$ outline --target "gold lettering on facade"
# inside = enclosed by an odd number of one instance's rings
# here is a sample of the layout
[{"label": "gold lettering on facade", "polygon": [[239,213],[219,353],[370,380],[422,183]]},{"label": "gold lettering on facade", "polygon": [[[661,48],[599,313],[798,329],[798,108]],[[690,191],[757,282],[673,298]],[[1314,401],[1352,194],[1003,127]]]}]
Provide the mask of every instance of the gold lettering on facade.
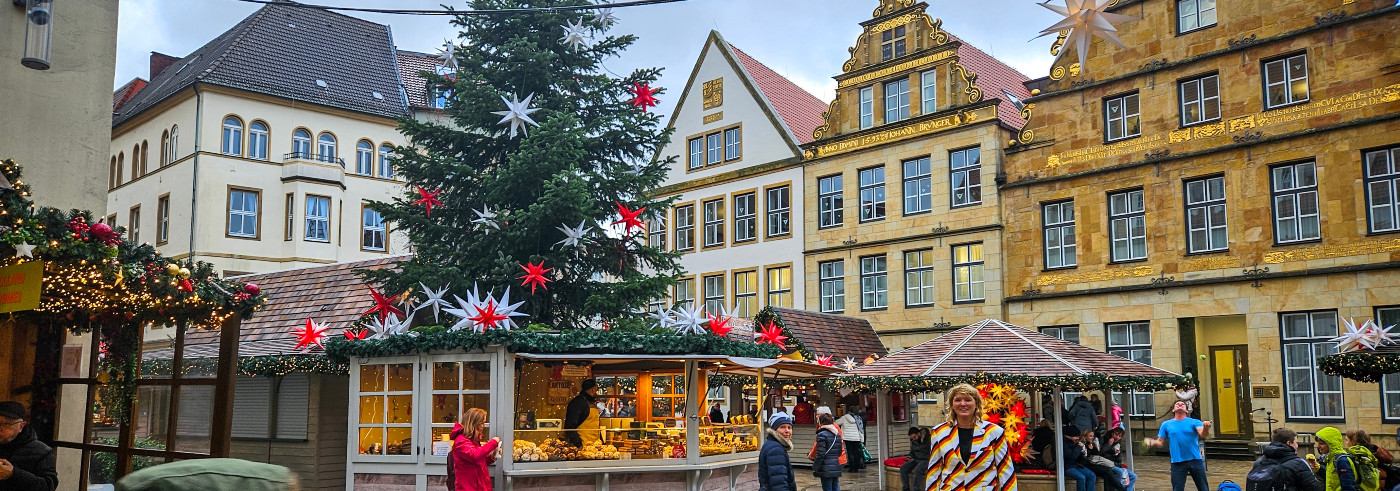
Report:
[{"label": "gold lettering on facade", "polygon": [[[1057,166],[1132,153],[1138,153],[1158,146],[1163,143],[1164,137],[1160,134],[1154,135],[1117,143],[1092,147],[1065,152],[1051,156]],[[1046,168],[1052,167],[1048,158]]]},{"label": "gold lettering on facade", "polygon": [[925,121],[838,142],[816,146],[813,152],[809,152],[809,158],[823,157],[857,150],[884,143],[946,130],[972,123],[990,115],[979,114],[983,111],[991,111],[995,108],[984,108],[971,112],[962,112],[935,119]]},{"label": "gold lettering on facade", "polygon": [[1184,129],[1174,130],[1169,133],[1168,143],[1176,143],[1188,141],[1192,138],[1192,132],[1190,128],[1182,128]]},{"label": "gold lettering on facade", "polygon": [[1206,138],[1218,136],[1225,134],[1225,123],[1221,122],[1217,123],[1199,126],[1193,128],[1193,138]]},{"label": "gold lettering on facade", "polygon": [[703,116],[703,124],[708,124],[716,122],[722,120],[724,112],[718,112],[706,115]]},{"label": "gold lettering on facade", "polygon": [[1299,261],[1381,253],[1386,253],[1400,251],[1400,239],[1391,239],[1345,244],[1316,246],[1297,250],[1265,253],[1264,262],[1270,264]]},{"label": "gold lettering on facade", "polygon": [[911,70],[918,67],[953,57],[956,53],[955,50],[946,50],[937,53],[872,72],[864,74],[838,82],[838,89],[846,88],[850,86],[863,84],[878,79],[903,71]]},{"label": "gold lettering on facade", "polygon": [[1125,278],[1143,277],[1153,275],[1154,269],[1150,266],[1140,266],[1134,268],[1071,273],[1063,274],[1039,276],[1032,282],[1036,286],[1043,286],[1102,281]]},{"label": "gold lettering on facade", "polygon": [[910,13],[882,22],[871,28],[871,32],[880,32],[900,26],[905,25],[918,19],[923,14]]},{"label": "gold lettering on facade", "polygon": [[1220,257],[1207,257],[1190,259],[1180,262],[1182,271],[1194,271],[1237,268],[1241,266],[1242,262],[1239,257],[1222,256]]},{"label": "gold lettering on facade", "polygon": [[708,110],[721,106],[723,103],[723,78],[713,79],[702,84],[703,98],[703,109]]},{"label": "gold lettering on facade", "polygon": [[1229,131],[1232,132],[1243,130],[1255,127],[1254,115],[1242,117],[1229,120]]}]

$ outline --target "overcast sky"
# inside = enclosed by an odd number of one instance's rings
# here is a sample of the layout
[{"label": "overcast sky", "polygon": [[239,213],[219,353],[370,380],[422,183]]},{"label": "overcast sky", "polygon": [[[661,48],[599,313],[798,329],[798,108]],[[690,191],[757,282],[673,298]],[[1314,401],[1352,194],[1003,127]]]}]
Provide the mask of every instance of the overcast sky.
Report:
[{"label": "overcast sky", "polygon": [[[676,3],[615,9],[620,21],[611,32],[636,34],[640,38],[621,58],[604,63],[610,70],[623,75],[635,67],[656,66],[665,68],[659,85],[668,89],[661,99],[662,114],[668,114],[686,81],[709,31],[718,30],[728,41],[826,102],[834,98],[834,79],[861,29],[858,23],[868,20],[878,0],[688,0]],[[178,57],[187,55],[259,8],[258,4],[229,0],[121,0],[115,88],[136,77],[147,78],[149,52],[155,51]],[[930,0],[929,14],[944,21],[943,28],[995,56],[1034,79],[1047,74],[1051,58],[1048,51],[1053,35],[1030,41],[1041,30],[1059,21],[1059,16],[1029,0]],[[434,52],[456,32],[447,17],[351,13],[347,14],[391,26],[395,42],[400,49]],[[302,0],[313,4],[378,8],[437,9],[444,3],[466,9],[466,1],[414,0]]]}]

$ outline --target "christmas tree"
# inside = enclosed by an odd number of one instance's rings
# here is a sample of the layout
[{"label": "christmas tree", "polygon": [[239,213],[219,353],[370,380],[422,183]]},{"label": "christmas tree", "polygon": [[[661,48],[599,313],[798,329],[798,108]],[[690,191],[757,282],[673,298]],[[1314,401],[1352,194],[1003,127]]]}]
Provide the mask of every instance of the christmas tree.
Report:
[{"label": "christmas tree", "polygon": [[[416,254],[396,270],[364,272],[388,292],[450,287],[450,294],[464,297],[479,284],[481,297],[511,288],[511,302],[525,301],[518,311],[530,314],[529,322],[561,328],[578,328],[639,314],[651,300],[663,297],[680,271],[675,254],[645,245],[646,232],[640,221],[664,217],[670,203],[647,195],[662,182],[673,159],[653,160],[652,155],[667,142],[670,133],[647,108],[655,104],[649,84],[655,81],[661,69],[636,70],[624,77],[613,76],[603,62],[617,57],[636,37],[607,35],[615,20],[609,12],[568,8],[591,5],[583,0],[474,0],[469,6],[476,11],[511,9],[507,12],[456,16],[452,22],[462,30],[443,56],[447,67],[458,67],[453,75],[427,74],[447,99],[445,113],[452,125],[405,119],[399,128],[410,144],[396,149],[395,170],[408,181],[408,193],[391,203],[372,203],[395,229],[407,233]],[[635,214],[635,220],[623,228],[613,224]]]}]

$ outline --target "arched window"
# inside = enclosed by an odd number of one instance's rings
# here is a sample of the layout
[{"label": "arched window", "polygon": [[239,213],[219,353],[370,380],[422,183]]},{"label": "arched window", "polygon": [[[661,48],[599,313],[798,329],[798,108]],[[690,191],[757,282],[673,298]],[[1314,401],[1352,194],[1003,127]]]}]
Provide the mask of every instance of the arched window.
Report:
[{"label": "arched window", "polygon": [[318,137],[317,153],[320,161],[333,163],[336,162],[337,155],[336,142],[335,136],[328,132],[323,132]]},{"label": "arched window", "polygon": [[113,189],[116,187],[117,173],[117,161],[116,156],[112,156],[109,165],[109,189]]},{"label": "arched window", "polygon": [[292,148],[293,158],[310,159],[312,154],[311,149],[311,134],[306,129],[298,129],[294,131],[292,142]]},{"label": "arched window", "polygon": [[139,173],[140,169],[139,167],[140,157],[140,144],[133,146],[133,159],[131,171],[131,180],[137,179],[141,174]]},{"label": "arched window", "polygon": [[366,140],[361,140],[357,142],[356,155],[356,173],[363,175],[373,175],[373,170],[374,148],[372,143]]},{"label": "arched window", "polygon": [[268,160],[268,141],[269,131],[267,126],[264,122],[258,121],[254,121],[249,125],[248,150],[248,157],[253,159]]},{"label": "arched window", "polygon": [[167,163],[174,163],[177,159],[179,155],[178,150],[178,124],[172,127],[170,134],[169,155],[167,158]]},{"label": "arched window", "polygon": [[159,161],[159,166],[163,167],[169,163],[168,157],[169,155],[169,131],[167,130],[162,132],[160,153],[158,157]]},{"label": "arched window", "polygon": [[118,186],[122,185],[122,180],[124,168],[124,154],[119,152],[117,157],[116,172],[116,180],[115,185]]},{"label": "arched window", "polygon": [[242,156],[243,122],[238,118],[233,116],[229,116],[223,122],[221,152],[226,155]]},{"label": "arched window", "polygon": [[390,161],[393,154],[393,145],[385,144],[379,148],[378,158],[379,168],[379,176],[385,178],[391,179],[394,178],[394,171]]},{"label": "arched window", "polygon": [[141,155],[140,162],[141,175],[145,175],[148,171],[148,142],[145,140],[143,140],[140,147],[141,150],[140,155]]}]

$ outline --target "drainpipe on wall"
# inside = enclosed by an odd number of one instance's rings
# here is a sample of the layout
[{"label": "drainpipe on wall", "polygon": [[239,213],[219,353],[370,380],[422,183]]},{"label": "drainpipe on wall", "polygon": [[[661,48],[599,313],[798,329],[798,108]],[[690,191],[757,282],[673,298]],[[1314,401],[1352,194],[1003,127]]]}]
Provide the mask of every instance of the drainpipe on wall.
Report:
[{"label": "drainpipe on wall", "polygon": [[196,112],[195,135],[191,201],[190,214],[189,260],[194,262],[195,258],[196,221],[197,213],[198,178],[199,162],[201,148],[200,144],[202,133],[202,96],[196,83],[192,87],[196,95]]}]

